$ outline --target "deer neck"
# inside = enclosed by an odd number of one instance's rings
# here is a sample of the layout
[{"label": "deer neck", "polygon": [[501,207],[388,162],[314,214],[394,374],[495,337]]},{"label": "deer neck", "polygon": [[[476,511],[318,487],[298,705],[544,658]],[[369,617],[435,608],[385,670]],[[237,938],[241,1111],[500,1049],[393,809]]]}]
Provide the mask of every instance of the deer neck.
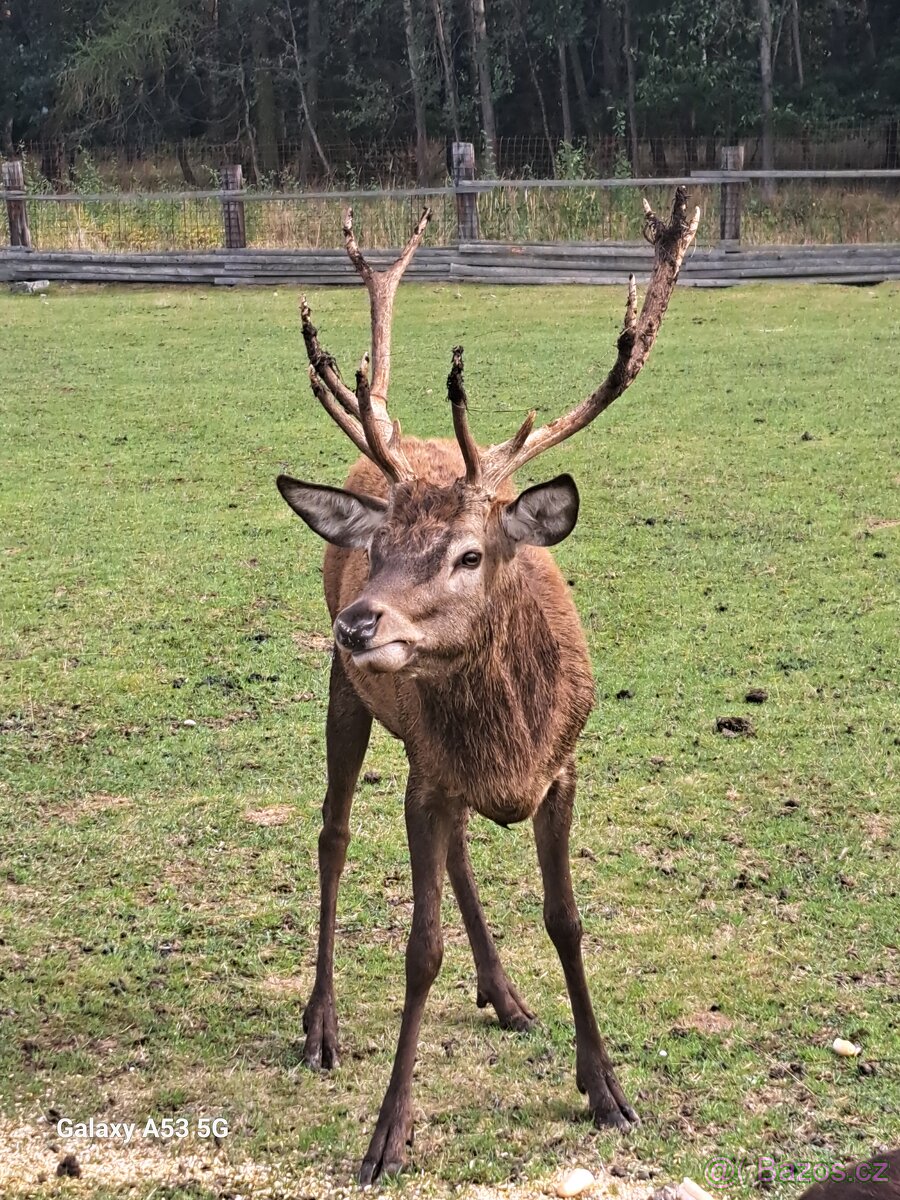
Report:
[{"label": "deer neck", "polygon": [[486,618],[467,652],[439,676],[416,679],[415,684],[426,731],[433,746],[439,744],[465,748],[468,757],[479,743],[488,742],[498,761],[519,759],[544,742],[562,683],[561,656],[557,640],[520,564],[514,562],[494,590]]}]

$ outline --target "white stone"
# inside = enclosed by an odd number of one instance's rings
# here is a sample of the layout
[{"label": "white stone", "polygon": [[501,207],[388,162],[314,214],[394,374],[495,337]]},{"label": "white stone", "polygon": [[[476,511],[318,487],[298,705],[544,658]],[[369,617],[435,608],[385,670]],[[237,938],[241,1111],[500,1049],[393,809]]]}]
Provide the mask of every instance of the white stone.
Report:
[{"label": "white stone", "polygon": [[595,1184],[595,1178],[589,1170],[578,1166],[568,1173],[558,1186],[555,1194],[560,1197],[574,1197],[579,1195]]},{"label": "white stone", "polygon": [[832,1042],[832,1049],[837,1056],[846,1057],[854,1057],[860,1054],[861,1048],[857,1045],[845,1039],[837,1038]]},{"label": "white stone", "polygon": [[678,1187],[677,1192],[679,1200],[714,1200],[711,1194],[694,1181],[686,1176]]}]

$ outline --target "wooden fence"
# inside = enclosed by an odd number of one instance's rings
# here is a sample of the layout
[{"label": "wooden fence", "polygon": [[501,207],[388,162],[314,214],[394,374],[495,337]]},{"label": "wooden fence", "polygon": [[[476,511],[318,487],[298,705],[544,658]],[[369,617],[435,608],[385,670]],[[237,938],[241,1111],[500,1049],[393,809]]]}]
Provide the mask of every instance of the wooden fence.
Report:
[{"label": "wooden fence", "polygon": [[[649,271],[650,250],[641,243],[609,242],[507,243],[480,239],[477,197],[495,189],[570,189],[673,188],[680,184],[719,189],[719,244],[696,248],[682,270],[684,283],[695,286],[725,286],[750,280],[791,279],[865,284],[900,277],[900,246],[876,244],[744,247],[740,241],[745,189],[762,180],[871,180],[900,185],[900,170],[842,171],[744,171],[742,147],[723,147],[722,170],[696,172],[687,177],[591,180],[475,180],[473,148],[468,144],[454,144],[452,187],[425,189],[398,189],[384,192],[258,193],[243,190],[240,166],[225,168],[220,191],[98,196],[27,195],[20,162],[4,163],[1,199],[6,202],[10,247],[0,250],[0,281],[16,282],[43,279],[78,282],[201,283],[228,286],[242,284],[295,284],[309,287],[356,283],[357,278],[341,249],[288,250],[248,249],[245,204],[273,201],[290,204],[383,197],[409,204],[452,199],[457,241],[451,245],[423,247],[414,261],[408,277],[432,282],[533,283],[619,283],[632,271],[640,278]],[[223,249],[126,252],[33,249],[27,211],[32,204],[155,203],[211,201],[220,204]],[[389,250],[370,255],[376,263],[391,258]]]},{"label": "wooden fence", "polygon": [[[288,285],[306,288],[359,284],[359,279],[343,251],[215,251],[204,253],[94,254],[83,252],[44,252],[0,251],[0,281],[56,280],[61,282],[165,284],[258,285]],[[406,275],[409,280],[432,283],[539,284],[624,284],[632,272],[640,282],[648,277],[653,257],[648,247],[638,243],[532,244],[517,246],[479,241],[450,248],[423,247],[415,257]],[[822,247],[696,248],[682,266],[681,286],[716,287],[770,280],[864,284],[900,279],[900,245]],[[376,267],[391,260],[390,251],[367,255]]]}]

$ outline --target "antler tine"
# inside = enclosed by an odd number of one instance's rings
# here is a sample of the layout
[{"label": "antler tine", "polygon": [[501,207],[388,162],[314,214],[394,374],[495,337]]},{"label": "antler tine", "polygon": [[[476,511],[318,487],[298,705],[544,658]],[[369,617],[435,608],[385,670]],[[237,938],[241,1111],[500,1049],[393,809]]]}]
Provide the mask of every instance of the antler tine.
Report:
[{"label": "antler tine", "polygon": [[452,365],[447,381],[448,398],[451,404],[455,434],[465,463],[467,484],[480,487],[482,475],[480,452],[468,426],[467,413],[468,403],[463,381],[464,375],[463,348],[460,344],[454,348],[452,354]]},{"label": "antler tine", "polygon": [[[357,447],[378,466],[391,482],[413,477],[412,469],[398,445],[387,447],[379,423],[372,413],[366,370],[368,355],[364,355],[357,373],[355,393],[343,382],[336,360],[319,346],[317,330],[312,323],[310,309],[304,296],[301,301],[301,321],[303,335],[310,363],[309,374],[312,391],[332,418]],[[388,432],[392,428],[388,420]]]},{"label": "antler tine", "polygon": [[492,489],[537,455],[567,439],[590,423],[627,389],[642,368],[651,350],[675,286],[684,256],[695,237],[700,217],[700,209],[696,208],[689,222],[686,213],[686,190],[678,186],[675,194],[671,219],[666,222],[657,217],[647,201],[643,201],[645,216],[643,234],[655,249],[654,265],[639,317],[637,313],[635,277],[630,276],[623,329],[618,339],[616,360],[608,375],[595,391],[568,413],[531,432],[527,431],[528,421],[512,439],[482,454],[483,486]]},{"label": "antler tine", "polygon": [[394,297],[401,278],[422,240],[432,210],[425,209],[414,231],[397,260],[385,271],[374,271],[362,253],[353,230],[353,208],[347,207],[343,215],[343,231],[347,254],[366,286],[370,300],[372,342],[371,349],[372,380],[368,378],[369,355],[364,356],[357,373],[356,410],[374,459],[391,482],[414,478],[414,472],[402,449],[398,423],[391,420],[387,410],[387,396],[390,372],[391,326]]},{"label": "antler tine", "polygon": [[368,351],[366,351],[361,358],[357,371],[357,387],[358,389],[360,377],[363,377],[367,385],[368,383],[369,355]]},{"label": "antler tine", "polygon": [[381,272],[373,270],[360,250],[353,231],[353,210],[349,206],[344,212],[343,229],[348,256],[366,285],[370,298],[372,337],[371,357],[372,367],[371,394],[374,407],[386,409],[390,370],[392,312],[395,295],[401,279],[422,240],[433,211],[427,206],[400,255],[390,267]]},{"label": "antler tine", "polygon": [[378,465],[373,453],[370,449],[362,426],[356,418],[344,410],[336,401],[316,371],[315,367],[311,365],[308,370],[311,389],[318,400],[339,427],[353,442],[360,451]]},{"label": "antler tine", "polygon": [[366,285],[372,318],[372,402],[374,407],[387,408],[391,366],[391,321],[394,316],[394,299],[402,277],[425,235],[425,229],[431,218],[431,209],[424,210],[409,240],[394,263],[384,271],[374,271],[366,261],[353,232],[353,209],[347,208],[343,216],[343,234],[348,256]]},{"label": "antler tine", "polygon": [[399,438],[394,437],[394,426],[388,421],[386,425],[378,417],[374,411],[370,393],[368,378],[361,365],[356,376],[356,398],[358,402],[361,425],[373,459],[393,483],[404,477],[402,464],[409,465],[399,445]]},{"label": "antler tine", "polygon": [[343,382],[335,359],[318,344],[318,332],[311,319],[311,311],[304,295],[300,302],[301,325],[303,337],[311,367],[343,409],[354,417],[359,418],[359,408],[355,395]]}]

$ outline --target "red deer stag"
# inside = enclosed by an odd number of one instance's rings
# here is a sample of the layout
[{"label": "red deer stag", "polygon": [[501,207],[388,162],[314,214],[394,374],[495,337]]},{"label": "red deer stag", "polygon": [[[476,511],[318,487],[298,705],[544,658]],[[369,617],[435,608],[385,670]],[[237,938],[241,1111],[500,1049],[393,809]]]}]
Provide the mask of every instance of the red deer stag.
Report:
[{"label": "red deer stag", "polygon": [[343,222],[347,252],[369,291],[371,314],[371,381],[368,354],[362,359],[352,391],[320,343],[305,299],[300,308],[313,394],[363,455],[350,471],[345,490],[279,477],[276,484],[288,505],[326,542],[324,581],[335,641],[326,729],[327,783],[319,848],[321,903],[316,978],[304,1015],[306,1064],[332,1069],[339,1061],[332,967],[336,898],[348,844],[351,801],[375,717],[405,745],[410,767],[404,804],[415,906],[406,954],[406,996],[392,1074],[360,1173],[363,1185],[402,1168],[412,1131],[410,1092],[419,1030],[426,999],[442,961],[441,898],[445,870],[450,877],[475,960],[478,1006],[493,1005],[502,1027],[524,1031],[535,1018],[502,967],[482,909],[467,850],[466,827],[471,810],[503,825],[532,818],[545,898],[544,920],[563,967],[576,1029],[576,1078],[596,1125],[627,1129],[638,1120],[614,1072],[595,1020],[581,955],[582,928],[570,877],[568,846],[575,788],[575,745],[595,698],[589,656],[575,606],[548,550],[572,532],[580,504],[575,482],[566,474],[516,495],[509,478],[524,464],[589,424],[633,382],[651,350],[700,216],[686,217],[686,192],[678,188],[670,222],[657,219],[645,200],[645,236],[655,248],[655,264],[640,315],[632,275],[615,365],[597,389],[567,414],[535,430],[533,411],[510,440],[483,451],[469,432],[461,346],[454,351],[448,387],[456,441],[401,439],[400,425],[388,415],[392,308],[399,281],[425,233],[427,209],[398,260],[387,271],[375,272],[358,249],[349,209]]}]

